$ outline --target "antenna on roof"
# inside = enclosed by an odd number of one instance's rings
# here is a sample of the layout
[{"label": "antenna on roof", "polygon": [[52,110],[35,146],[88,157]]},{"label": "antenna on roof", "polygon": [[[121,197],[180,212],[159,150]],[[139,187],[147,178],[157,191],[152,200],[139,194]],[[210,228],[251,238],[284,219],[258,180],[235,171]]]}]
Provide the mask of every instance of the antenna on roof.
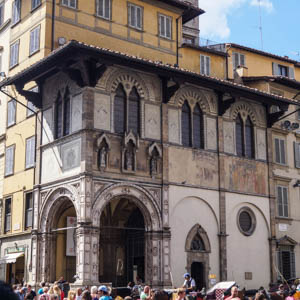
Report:
[{"label": "antenna on roof", "polygon": [[258,0],[259,6],[259,17],[260,21],[259,28],[260,32],[261,44],[261,50],[263,50],[263,35],[262,26],[262,22],[261,7],[261,0]]}]

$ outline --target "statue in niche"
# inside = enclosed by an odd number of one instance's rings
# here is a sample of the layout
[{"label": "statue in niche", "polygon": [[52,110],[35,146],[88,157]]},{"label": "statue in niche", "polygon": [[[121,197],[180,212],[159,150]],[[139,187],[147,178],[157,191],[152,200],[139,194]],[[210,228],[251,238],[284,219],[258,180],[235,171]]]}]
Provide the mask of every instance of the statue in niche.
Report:
[{"label": "statue in niche", "polygon": [[135,156],[134,149],[134,145],[132,141],[131,140],[128,144],[127,148],[125,152],[125,169],[129,171],[134,171],[134,166]]},{"label": "statue in niche", "polygon": [[98,165],[99,169],[103,169],[107,167],[107,159],[108,149],[108,145],[105,140],[103,140],[100,146],[100,149],[98,153]]},{"label": "statue in niche", "polygon": [[193,240],[191,244],[191,250],[200,251],[205,251],[205,247],[202,239],[199,234],[196,234],[196,235]]},{"label": "statue in niche", "polygon": [[154,148],[152,152],[152,155],[150,161],[150,171],[152,175],[157,174],[158,172],[158,162],[159,154],[156,148]]}]

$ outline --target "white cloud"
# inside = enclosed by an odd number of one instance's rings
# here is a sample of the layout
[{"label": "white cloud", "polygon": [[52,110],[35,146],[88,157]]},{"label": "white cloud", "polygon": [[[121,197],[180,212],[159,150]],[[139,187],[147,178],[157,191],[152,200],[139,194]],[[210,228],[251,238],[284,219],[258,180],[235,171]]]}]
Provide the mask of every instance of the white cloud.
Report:
[{"label": "white cloud", "polygon": [[[238,13],[238,10],[244,5],[256,6],[260,4],[258,0],[199,0],[199,7],[205,10],[206,13],[200,16],[200,36],[208,38],[214,40],[223,40],[229,38],[230,34],[230,29],[228,23],[228,18],[232,15]],[[273,11],[273,6],[271,0],[261,0],[261,8],[265,9],[269,12]]]}]

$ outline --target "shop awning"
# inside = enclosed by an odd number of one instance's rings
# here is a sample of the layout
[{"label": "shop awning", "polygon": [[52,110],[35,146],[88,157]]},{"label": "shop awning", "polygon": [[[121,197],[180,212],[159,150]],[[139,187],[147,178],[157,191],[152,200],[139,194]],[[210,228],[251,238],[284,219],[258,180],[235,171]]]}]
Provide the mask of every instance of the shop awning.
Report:
[{"label": "shop awning", "polygon": [[18,253],[14,253],[8,254],[3,257],[0,258],[0,264],[4,264],[15,263],[17,259],[18,258],[22,256],[24,256],[24,252],[20,252]]}]

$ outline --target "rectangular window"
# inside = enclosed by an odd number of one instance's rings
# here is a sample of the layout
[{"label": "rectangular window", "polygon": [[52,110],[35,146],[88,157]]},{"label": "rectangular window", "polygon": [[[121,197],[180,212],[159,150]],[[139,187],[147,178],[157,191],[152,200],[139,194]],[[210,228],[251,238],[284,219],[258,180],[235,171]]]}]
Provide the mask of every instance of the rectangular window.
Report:
[{"label": "rectangular window", "polygon": [[4,228],[4,232],[6,233],[10,231],[11,231],[11,206],[12,202],[11,200],[13,199],[9,198],[6,198],[5,201],[5,213]]},{"label": "rectangular window", "polygon": [[0,4],[0,27],[4,22],[4,2],[3,2],[1,3]]},{"label": "rectangular window", "polygon": [[30,45],[29,50],[30,48],[29,54],[31,55],[39,50],[40,46],[40,25],[39,25],[30,32]]},{"label": "rectangular window", "polygon": [[77,7],[77,1],[75,0],[62,0],[62,4],[65,6],[76,9]]},{"label": "rectangular window", "polygon": [[166,38],[171,39],[172,35],[172,18],[164,15],[159,14],[159,36],[162,37]]},{"label": "rectangular window", "polygon": [[232,54],[233,58],[232,57],[233,66],[234,71],[237,67],[242,66],[246,66],[245,61],[245,55],[237,52],[233,52]]},{"label": "rectangular window", "polygon": [[41,4],[41,0],[32,0],[32,10],[36,8]]},{"label": "rectangular window", "polygon": [[201,75],[205,75],[210,76],[210,58],[209,56],[201,55],[200,56],[200,73]]},{"label": "rectangular window", "polygon": [[19,63],[19,40],[17,41],[13,44],[10,47],[10,65],[9,63],[10,68],[14,67],[15,66]]},{"label": "rectangular window", "polygon": [[281,164],[286,164],[285,149],[285,141],[283,139],[275,138],[275,162]]},{"label": "rectangular window", "polygon": [[26,193],[25,200],[25,229],[32,227],[32,223],[33,207],[33,194],[31,191],[30,193]]},{"label": "rectangular window", "polygon": [[33,167],[35,162],[35,136],[31,137],[26,140],[26,158],[25,167],[28,168]]},{"label": "rectangular window", "polygon": [[96,13],[97,16],[110,20],[111,18],[111,0],[97,0]]},{"label": "rectangular window", "polygon": [[14,100],[12,100],[8,102],[7,107],[7,127],[14,125],[16,122],[16,101]]},{"label": "rectangular window", "polygon": [[15,0],[13,1],[12,10],[12,21],[11,19],[12,25],[13,25],[20,21],[21,17],[21,0]]},{"label": "rectangular window", "polygon": [[13,145],[6,148],[5,157],[5,175],[12,175],[14,172],[14,158],[15,146]]},{"label": "rectangular window", "polygon": [[278,216],[281,217],[288,217],[288,192],[287,187],[281,186],[277,186],[277,196],[278,212]]},{"label": "rectangular window", "polygon": [[282,76],[287,77],[291,79],[295,79],[294,70],[294,68],[278,64],[274,62],[272,64],[272,74],[278,76]]},{"label": "rectangular window", "polygon": [[142,30],[143,26],[143,14],[142,7],[137,6],[132,4],[129,4],[128,7],[128,22],[129,26],[137,29]]},{"label": "rectangular window", "polygon": [[295,166],[296,168],[300,168],[300,143],[294,142],[294,152],[295,162]]}]

